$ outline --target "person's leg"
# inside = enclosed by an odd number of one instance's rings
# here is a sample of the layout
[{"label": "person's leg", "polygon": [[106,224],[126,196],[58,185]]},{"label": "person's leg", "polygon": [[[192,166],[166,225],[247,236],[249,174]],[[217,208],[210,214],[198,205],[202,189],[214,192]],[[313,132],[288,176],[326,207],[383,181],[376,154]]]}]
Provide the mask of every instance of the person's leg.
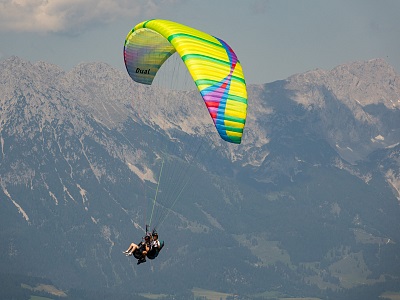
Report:
[{"label": "person's leg", "polygon": [[133,243],[131,243],[129,247],[126,251],[123,252],[125,253],[129,253],[127,254],[132,253],[139,247],[135,244]]}]

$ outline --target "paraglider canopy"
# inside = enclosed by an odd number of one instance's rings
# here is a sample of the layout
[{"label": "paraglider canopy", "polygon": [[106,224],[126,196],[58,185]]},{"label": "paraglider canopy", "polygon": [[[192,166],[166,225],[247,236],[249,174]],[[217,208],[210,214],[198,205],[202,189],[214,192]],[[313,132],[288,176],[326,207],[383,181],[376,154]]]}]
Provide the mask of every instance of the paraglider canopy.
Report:
[{"label": "paraglider canopy", "polygon": [[247,108],[247,94],[245,81],[241,65],[236,55],[229,45],[220,39],[198,30],[172,21],[153,19],[137,24],[127,35],[124,46],[124,59],[127,71],[132,79],[136,82],[151,85],[155,76],[162,65],[173,53],[178,52],[189,71],[207,107],[216,129],[223,140],[233,143],[240,144],[246,120]]}]

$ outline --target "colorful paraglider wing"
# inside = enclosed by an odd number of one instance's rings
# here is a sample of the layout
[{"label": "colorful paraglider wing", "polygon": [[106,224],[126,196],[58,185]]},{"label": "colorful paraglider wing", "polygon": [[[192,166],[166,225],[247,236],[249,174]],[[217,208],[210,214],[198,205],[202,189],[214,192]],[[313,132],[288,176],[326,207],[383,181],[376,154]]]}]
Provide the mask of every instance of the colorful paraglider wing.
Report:
[{"label": "colorful paraglider wing", "polygon": [[146,84],[151,84],[157,72],[166,59],[176,51],[178,52],[187,67],[199,90],[217,130],[221,137],[226,141],[240,144],[246,119],[247,109],[247,94],[245,81],[241,65],[236,55],[229,45],[222,40],[200,31],[171,21],[154,19],[137,24],[128,35],[125,41],[124,54],[125,63],[128,73],[134,81]]}]

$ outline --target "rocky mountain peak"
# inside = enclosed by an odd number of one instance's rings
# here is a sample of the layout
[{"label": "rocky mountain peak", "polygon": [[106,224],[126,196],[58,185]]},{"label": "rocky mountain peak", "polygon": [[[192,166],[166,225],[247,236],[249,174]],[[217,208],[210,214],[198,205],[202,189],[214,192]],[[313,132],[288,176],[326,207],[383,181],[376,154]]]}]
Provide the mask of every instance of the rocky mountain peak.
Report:
[{"label": "rocky mountain peak", "polygon": [[[288,78],[287,88],[296,91],[297,97],[297,101],[306,105],[313,103],[313,99],[320,99],[316,93],[315,86],[324,87],[333,93],[337,98],[351,106],[357,104],[362,106],[383,104],[389,109],[399,109],[400,105],[400,76],[396,73],[395,69],[384,60],[379,58],[366,61],[355,62],[341,65],[329,71],[317,70],[310,71],[303,74],[297,74]],[[321,102],[316,102],[321,105]]]}]

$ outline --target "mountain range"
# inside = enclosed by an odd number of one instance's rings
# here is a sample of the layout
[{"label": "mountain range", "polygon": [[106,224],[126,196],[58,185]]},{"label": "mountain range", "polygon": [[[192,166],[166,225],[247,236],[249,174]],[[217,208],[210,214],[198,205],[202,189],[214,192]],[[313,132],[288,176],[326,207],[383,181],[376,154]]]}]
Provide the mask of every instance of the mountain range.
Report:
[{"label": "mountain range", "polygon": [[[400,292],[400,261],[400,77],[393,68],[382,59],[349,63],[330,70],[315,70],[263,85],[248,85],[248,114],[242,145],[228,144],[219,138],[197,90],[175,91],[134,83],[126,73],[103,63],[82,63],[67,72],[57,66],[43,62],[32,63],[15,57],[0,61],[0,225],[0,272],[4,291],[20,293],[23,300],[26,294],[43,296],[53,299],[143,298],[184,299],[202,296],[193,291],[203,290],[221,293],[227,299],[274,299],[294,297],[313,297],[319,299],[375,299],[389,292]],[[140,240],[150,220],[166,244],[158,258],[137,266],[135,260],[122,254],[129,244]]]}]

